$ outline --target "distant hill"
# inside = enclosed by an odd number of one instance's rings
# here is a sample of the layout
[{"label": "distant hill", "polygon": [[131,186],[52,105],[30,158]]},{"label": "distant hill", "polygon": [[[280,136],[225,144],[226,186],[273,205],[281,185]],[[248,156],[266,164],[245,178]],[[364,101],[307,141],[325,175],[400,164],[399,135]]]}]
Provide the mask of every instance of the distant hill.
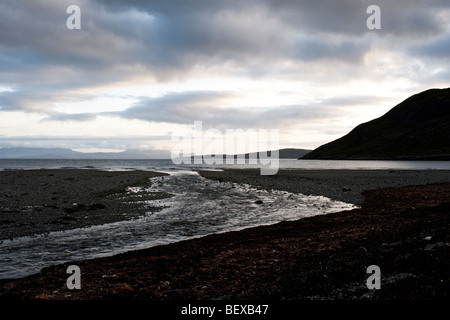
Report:
[{"label": "distant hill", "polygon": [[381,117],[359,125],[346,135],[336,140],[321,146],[305,155],[302,159],[349,159],[353,160],[370,159],[413,160],[450,160],[450,88],[445,89],[431,89],[412,96],[396,106]]},{"label": "distant hill", "polygon": [[[284,149],[279,149],[278,152],[278,158],[281,159],[297,159],[304,156],[305,155],[310,152],[311,152],[311,150],[301,149],[290,148],[286,148]],[[249,159],[250,157],[255,158],[259,158],[258,152],[253,152],[255,153],[250,153],[235,155],[234,156],[235,160],[236,158],[244,156],[245,159]],[[267,156],[272,157],[272,152],[274,151],[271,150],[267,151]],[[225,159],[228,155],[218,155],[215,157],[219,157],[221,156]],[[193,155],[191,158],[194,159]]]},{"label": "distant hill", "polygon": [[58,148],[2,148],[0,151],[0,158],[7,159],[37,159],[35,158],[44,159],[68,159],[79,158],[81,153],[74,151],[70,149]]},{"label": "distant hill", "polygon": [[[287,148],[285,149],[280,149],[278,150],[279,154],[279,159],[296,159],[300,157],[302,157],[308,153],[312,151],[311,150],[299,149],[291,148]],[[249,153],[245,154],[245,158],[247,159],[251,156],[249,155],[256,156],[254,155],[258,153],[253,153],[247,154]],[[271,152],[270,150],[268,156],[271,156]]]}]

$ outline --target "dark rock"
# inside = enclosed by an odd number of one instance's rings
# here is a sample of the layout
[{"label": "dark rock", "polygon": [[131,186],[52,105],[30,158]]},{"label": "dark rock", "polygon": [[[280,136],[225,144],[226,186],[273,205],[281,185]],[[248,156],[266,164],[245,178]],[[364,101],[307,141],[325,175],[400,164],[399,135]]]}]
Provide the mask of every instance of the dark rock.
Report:
[{"label": "dark rock", "polygon": [[6,220],[0,220],[0,225],[5,224],[10,224],[15,223],[15,221],[4,219]]},{"label": "dark rock", "polygon": [[107,207],[103,204],[99,203],[94,203],[96,204],[93,204],[89,206],[89,210],[105,209]]}]

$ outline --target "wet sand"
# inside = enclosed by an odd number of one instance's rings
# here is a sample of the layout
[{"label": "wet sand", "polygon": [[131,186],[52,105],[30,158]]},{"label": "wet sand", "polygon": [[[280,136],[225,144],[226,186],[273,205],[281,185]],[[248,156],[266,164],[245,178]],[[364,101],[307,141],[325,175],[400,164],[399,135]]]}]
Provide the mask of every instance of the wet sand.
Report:
[{"label": "wet sand", "polygon": [[[61,265],[44,268],[41,273],[17,280],[0,280],[0,299],[91,300],[280,300],[400,300],[447,299],[450,275],[450,182],[425,185],[416,184],[431,183],[432,178],[448,179],[448,172],[409,173],[397,181],[391,177],[395,172],[358,173],[372,177],[368,181],[352,174],[347,180],[338,179],[350,172],[335,172],[329,179],[336,190],[324,195],[338,197],[348,194],[343,189],[346,182],[354,181],[347,186],[354,191],[366,181],[369,187],[378,187],[376,181],[384,181],[389,184],[413,182],[413,186],[394,187],[365,191],[359,196],[364,200],[360,209],[319,216],[209,236],[98,259],[71,262]],[[301,178],[306,172],[282,172],[277,178],[258,177],[251,172],[234,171],[234,177],[230,172],[206,174],[216,178],[251,182],[255,185],[267,183],[266,187],[304,188]],[[66,287],[67,267],[72,264],[79,265],[82,275],[81,290],[70,290]],[[371,265],[378,265],[381,270],[381,290],[369,290],[366,285],[367,275],[366,268]],[[326,174],[309,172],[310,188],[315,185],[326,193]]]}]

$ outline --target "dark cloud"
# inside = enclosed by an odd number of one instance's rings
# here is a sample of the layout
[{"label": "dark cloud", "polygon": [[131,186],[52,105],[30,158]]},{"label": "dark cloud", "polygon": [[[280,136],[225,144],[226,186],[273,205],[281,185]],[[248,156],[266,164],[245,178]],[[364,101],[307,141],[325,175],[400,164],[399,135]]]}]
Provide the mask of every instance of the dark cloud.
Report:
[{"label": "dark cloud", "polygon": [[409,53],[414,56],[425,57],[437,59],[450,60],[450,31],[448,33],[438,38],[435,38],[420,45],[416,45],[409,49]]},{"label": "dark cloud", "polygon": [[[95,0],[113,12],[118,12],[130,8],[149,13],[165,23],[174,27],[181,26],[189,34],[190,28],[200,24],[213,25],[217,17],[230,14],[238,18],[241,13],[247,15],[258,14],[268,21],[272,19],[282,21],[284,26],[289,29],[302,31],[309,34],[320,34],[321,32],[337,34],[363,34],[367,32],[366,23],[368,6],[376,4],[381,7],[383,21],[386,25],[387,32],[395,34],[413,34],[434,32],[446,30],[441,21],[436,18],[436,11],[448,7],[448,2],[444,0],[420,0],[413,3],[409,0],[392,1],[388,0],[342,0],[338,1],[328,0],[232,0],[226,1],[186,0],[179,2],[133,0],[129,1],[113,0]],[[253,26],[257,36],[259,27],[265,27],[261,24]]]},{"label": "dark cloud", "polygon": [[[183,72],[197,63],[214,65],[232,62],[242,65],[255,59],[268,60],[298,59],[293,36],[299,32],[309,32],[305,26],[322,26],[329,23],[331,13],[346,22],[338,25],[348,25],[352,13],[342,15],[350,5],[340,5],[345,8],[337,12],[335,2],[330,2],[329,9],[312,12],[308,1],[296,6],[285,1],[279,4],[261,1],[184,1],[180,2],[150,1],[100,1],[94,2],[78,1],[82,11],[82,29],[78,31],[68,31],[65,26],[67,1],[52,3],[42,0],[34,2],[19,0],[6,4],[0,14],[0,40],[1,46],[10,50],[12,55],[21,55],[22,69],[30,65],[64,65],[86,71],[106,72],[113,66],[138,64],[159,77],[164,77],[163,73],[172,71]],[[287,14],[298,14],[295,23],[289,24],[289,20],[285,19]],[[333,33],[340,32],[336,26],[329,26]],[[315,20],[314,24],[308,23],[303,17]],[[19,68],[15,64],[14,71]],[[323,4],[322,9],[327,7]]]},{"label": "dark cloud", "polygon": [[[133,74],[136,66],[159,80],[182,75],[188,72],[196,65],[212,66],[232,64],[253,74],[257,74],[254,69],[263,69],[265,65],[288,61],[297,62],[328,59],[357,62],[371,47],[367,39],[357,39],[367,34],[366,21],[366,9],[373,1],[346,0],[342,1],[320,0],[249,0],[213,1],[201,0],[167,1],[122,1],[116,0],[76,1],[17,0],[3,4],[0,13],[0,58],[3,71],[16,72],[39,68],[45,78],[45,68],[57,65],[77,70],[78,76],[105,82],[132,75],[124,73],[124,69]],[[413,6],[407,1],[390,1],[378,0],[382,10],[382,31],[378,34],[407,35],[439,35],[445,28],[436,14],[444,1],[416,1]],[[78,4],[82,11],[82,30],[70,31],[66,29],[65,21],[68,16],[64,11],[69,4]]]},{"label": "dark cloud", "polygon": [[413,2],[406,0],[395,1],[381,0],[376,2],[381,7],[382,21],[382,35],[393,35],[397,37],[405,38],[411,41],[425,39],[429,37],[433,37],[446,32],[447,26],[447,21],[442,21],[439,17],[439,13],[443,10],[448,9],[448,1],[444,0],[417,1]]},{"label": "dark cloud", "polygon": [[365,54],[370,48],[370,43],[366,40],[362,39],[351,40],[353,39],[327,39],[329,40],[309,37],[304,37],[297,42],[297,56],[303,60],[310,61],[325,59],[325,60],[329,60],[356,63],[361,61]]}]

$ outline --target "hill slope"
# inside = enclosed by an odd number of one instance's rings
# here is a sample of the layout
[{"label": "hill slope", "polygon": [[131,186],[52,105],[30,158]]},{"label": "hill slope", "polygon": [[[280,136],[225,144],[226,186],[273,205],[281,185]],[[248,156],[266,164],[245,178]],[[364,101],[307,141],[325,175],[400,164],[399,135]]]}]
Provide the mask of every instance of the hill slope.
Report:
[{"label": "hill slope", "polygon": [[450,160],[450,88],[445,89],[431,89],[412,96],[396,106],[381,117],[359,125],[346,135],[336,140],[321,146],[306,155],[301,159],[375,159],[414,160]]}]

